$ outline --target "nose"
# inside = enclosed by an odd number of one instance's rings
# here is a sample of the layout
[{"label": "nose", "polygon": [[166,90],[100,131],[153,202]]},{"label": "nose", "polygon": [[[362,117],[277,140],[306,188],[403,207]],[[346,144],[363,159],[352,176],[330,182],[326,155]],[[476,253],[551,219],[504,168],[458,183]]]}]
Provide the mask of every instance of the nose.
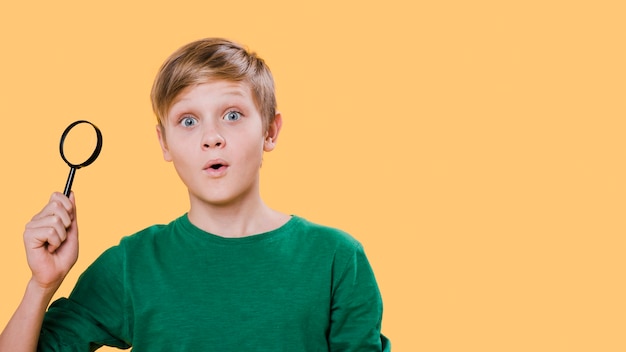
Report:
[{"label": "nose", "polygon": [[203,132],[202,141],[202,149],[219,148],[223,148],[225,145],[225,140],[219,130],[215,126],[211,126],[205,128]]}]

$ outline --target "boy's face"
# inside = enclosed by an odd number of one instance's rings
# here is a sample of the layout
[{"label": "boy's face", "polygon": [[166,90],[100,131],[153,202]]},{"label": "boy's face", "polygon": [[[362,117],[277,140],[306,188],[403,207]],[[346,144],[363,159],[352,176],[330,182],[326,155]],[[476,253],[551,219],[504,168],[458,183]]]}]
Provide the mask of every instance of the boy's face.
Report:
[{"label": "boy's face", "polygon": [[165,160],[172,161],[178,174],[188,188],[192,207],[196,204],[228,205],[259,197],[259,171],[264,151],[270,151],[274,149],[282,121],[280,114],[276,115],[274,122],[270,124],[268,130],[264,131],[262,118],[254,102],[250,88],[247,84],[224,81],[214,81],[185,88],[174,101],[166,117],[162,127],[156,127]]}]

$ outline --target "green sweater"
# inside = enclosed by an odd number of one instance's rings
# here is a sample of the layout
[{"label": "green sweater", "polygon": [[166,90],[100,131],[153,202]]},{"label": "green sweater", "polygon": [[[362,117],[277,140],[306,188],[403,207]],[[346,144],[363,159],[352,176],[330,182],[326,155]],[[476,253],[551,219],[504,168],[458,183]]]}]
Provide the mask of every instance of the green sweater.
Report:
[{"label": "green sweater", "polygon": [[382,315],[382,300],[371,268],[360,244],[347,234],[339,230],[317,225],[295,216],[280,228],[266,233],[240,238],[225,238],[210,234],[194,226],[185,215],[166,225],[155,225],[123,239],[120,244],[107,250],[82,274],[69,298],[62,298],[53,303],[46,314],[39,343],[39,351],[92,351],[103,345],[125,348],[133,347],[134,352],[183,351],[290,351],[374,351],[391,350],[388,341],[380,332]]}]

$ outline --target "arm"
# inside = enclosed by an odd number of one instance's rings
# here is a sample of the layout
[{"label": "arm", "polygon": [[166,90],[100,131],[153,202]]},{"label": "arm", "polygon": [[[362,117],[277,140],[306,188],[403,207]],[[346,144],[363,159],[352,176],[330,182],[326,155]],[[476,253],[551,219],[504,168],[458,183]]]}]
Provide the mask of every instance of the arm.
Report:
[{"label": "arm", "polygon": [[364,252],[362,247],[358,245],[343,269],[338,275],[338,279],[332,284],[334,285],[331,308],[331,322],[329,336],[329,351],[353,352],[360,351],[385,352],[390,351],[390,343],[381,333],[382,311],[382,300],[374,274]]},{"label": "arm", "polygon": [[22,301],[0,336],[0,352],[36,351],[43,318],[49,303],[65,277],[76,261],[78,256],[78,232],[76,216],[74,195],[72,193],[69,199],[60,193],[54,193],[47,204],[26,226],[24,233],[24,241],[28,264],[31,270],[32,274]]}]

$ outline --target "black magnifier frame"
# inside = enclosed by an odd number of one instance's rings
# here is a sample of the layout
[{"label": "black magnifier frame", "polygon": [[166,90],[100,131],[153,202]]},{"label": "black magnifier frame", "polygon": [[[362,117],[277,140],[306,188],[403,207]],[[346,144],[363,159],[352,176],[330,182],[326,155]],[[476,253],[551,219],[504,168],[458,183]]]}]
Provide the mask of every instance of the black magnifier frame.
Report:
[{"label": "black magnifier frame", "polygon": [[[64,191],[65,196],[69,197],[71,190],[71,188],[76,170],[89,165],[95,161],[99,155],[102,147],[102,134],[100,130],[97,126],[90,122],[86,120],[79,120],[70,124],[64,131],[61,137],[60,142],[59,148],[60,154],[62,158],[69,167],[70,165],[70,171],[66,183]],[[95,148],[93,152],[89,158],[83,162],[78,164],[74,164],[67,160],[64,153],[64,144],[65,140],[71,129],[78,125],[83,123],[88,124],[92,126],[96,133],[97,141]]]}]

